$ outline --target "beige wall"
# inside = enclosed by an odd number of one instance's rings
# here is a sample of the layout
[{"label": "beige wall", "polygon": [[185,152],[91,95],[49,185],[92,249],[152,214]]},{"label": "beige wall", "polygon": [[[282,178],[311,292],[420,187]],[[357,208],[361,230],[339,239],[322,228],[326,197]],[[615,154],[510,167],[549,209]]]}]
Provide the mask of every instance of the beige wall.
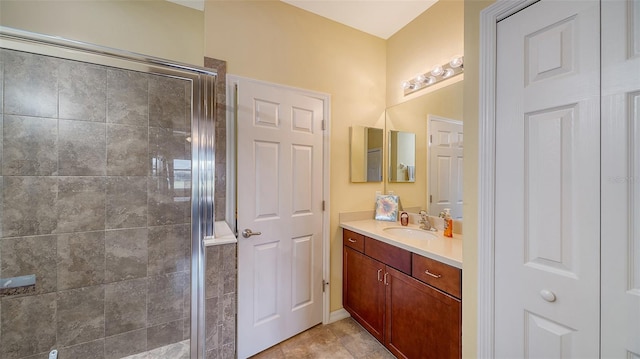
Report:
[{"label": "beige wall", "polygon": [[20,0],[0,0],[0,25],[43,34],[51,35],[129,51],[195,65],[202,65],[204,60],[204,16],[203,12],[161,0],[139,1],[125,1],[111,0],[89,1],[46,0],[42,1]]},{"label": "beige wall", "polygon": [[383,183],[361,183],[353,184],[349,182],[349,134],[349,127],[353,124],[384,128],[386,52],[385,41],[278,1],[210,1],[205,4],[205,55],[228,61],[228,73],[331,94],[330,222],[331,250],[331,302],[330,307],[332,311],[342,308],[342,237],[338,225],[338,212],[373,209],[375,192],[383,189]]},{"label": "beige wall", "polygon": [[478,125],[479,109],[479,57],[480,11],[491,4],[494,0],[464,0],[464,22],[465,34],[464,41],[465,69],[464,92],[464,129],[465,135],[464,158],[464,199],[463,212],[464,220],[463,227],[465,241],[463,247],[463,358],[477,358],[477,293],[478,289],[477,284],[478,247],[477,243],[478,223],[478,147],[479,129]]},{"label": "beige wall", "polygon": [[457,0],[441,0],[387,40],[387,86],[386,91],[387,111],[386,130],[392,129],[416,133],[416,183],[387,183],[386,189],[400,196],[403,207],[412,207],[427,208],[427,115],[431,114],[452,119],[463,120],[462,111],[464,74],[457,77],[404,97],[401,83],[421,73],[428,72],[433,66],[447,63],[454,55],[463,55],[464,2]]},{"label": "beige wall", "polygon": [[[428,71],[434,66],[445,64],[454,56],[463,55],[464,29],[463,16],[464,2],[460,0],[441,0],[435,4],[387,40],[387,85],[386,102],[387,107],[421,96],[425,93],[435,91],[442,86],[438,85],[417,92],[405,97],[400,83]],[[461,80],[461,76],[444,83],[445,86],[457,81]]]}]

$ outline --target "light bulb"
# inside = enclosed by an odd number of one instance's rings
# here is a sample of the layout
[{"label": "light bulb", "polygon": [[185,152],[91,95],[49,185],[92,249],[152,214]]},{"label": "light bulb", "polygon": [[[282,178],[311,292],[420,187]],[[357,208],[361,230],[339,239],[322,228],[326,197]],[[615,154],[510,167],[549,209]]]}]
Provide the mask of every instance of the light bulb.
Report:
[{"label": "light bulb", "polygon": [[443,69],[442,66],[438,66],[440,65],[433,67],[432,71],[431,69],[431,74],[434,76],[439,76],[443,73]]},{"label": "light bulb", "polygon": [[452,68],[457,68],[463,65],[463,57],[461,56],[456,56],[451,59],[450,63],[449,63]]},{"label": "light bulb", "polygon": [[450,68],[449,68],[445,70],[442,76],[444,78],[448,78],[454,75],[454,70]]},{"label": "light bulb", "polygon": [[419,75],[418,74],[415,78],[415,81],[420,84],[425,82],[426,78],[427,77],[423,74]]},{"label": "light bulb", "polygon": [[433,76],[429,76],[426,81],[426,84],[429,85],[430,85],[436,82],[436,78]]},{"label": "light bulb", "polygon": [[407,90],[411,88],[411,83],[409,81],[406,81],[402,82],[402,88],[405,90]]}]

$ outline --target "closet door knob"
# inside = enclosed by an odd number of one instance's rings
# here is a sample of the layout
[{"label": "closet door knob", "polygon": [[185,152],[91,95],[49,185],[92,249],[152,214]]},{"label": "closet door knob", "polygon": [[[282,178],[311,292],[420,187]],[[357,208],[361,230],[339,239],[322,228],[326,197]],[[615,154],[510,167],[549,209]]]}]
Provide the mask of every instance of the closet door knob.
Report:
[{"label": "closet door knob", "polygon": [[554,302],[556,299],[556,298],[555,294],[551,291],[547,289],[544,289],[540,291],[540,296],[546,301],[550,302]]}]

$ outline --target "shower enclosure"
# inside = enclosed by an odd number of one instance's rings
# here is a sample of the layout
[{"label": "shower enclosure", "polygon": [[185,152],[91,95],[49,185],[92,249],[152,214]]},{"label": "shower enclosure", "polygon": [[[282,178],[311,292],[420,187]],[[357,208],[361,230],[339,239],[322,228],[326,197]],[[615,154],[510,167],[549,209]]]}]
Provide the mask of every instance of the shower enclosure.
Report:
[{"label": "shower enclosure", "polygon": [[54,349],[59,358],[204,358],[206,331],[204,321],[204,251],[201,238],[213,234],[213,191],[214,89],[216,74],[205,69],[167,63],[159,60],[0,28],[0,279],[0,359],[47,358]]}]

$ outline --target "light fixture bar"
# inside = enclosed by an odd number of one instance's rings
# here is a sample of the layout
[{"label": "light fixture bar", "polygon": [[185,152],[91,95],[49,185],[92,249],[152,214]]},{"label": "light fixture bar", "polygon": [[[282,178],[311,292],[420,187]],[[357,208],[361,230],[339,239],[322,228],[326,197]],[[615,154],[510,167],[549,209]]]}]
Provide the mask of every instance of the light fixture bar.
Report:
[{"label": "light fixture bar", "polygon": [[429,87],[460,74],[464,72],[463,60],[463,56],[456,56],[449,62],[440,66],[436,66],[430,71],[403,82],[402,86],[405,96],[425,88]]}]

